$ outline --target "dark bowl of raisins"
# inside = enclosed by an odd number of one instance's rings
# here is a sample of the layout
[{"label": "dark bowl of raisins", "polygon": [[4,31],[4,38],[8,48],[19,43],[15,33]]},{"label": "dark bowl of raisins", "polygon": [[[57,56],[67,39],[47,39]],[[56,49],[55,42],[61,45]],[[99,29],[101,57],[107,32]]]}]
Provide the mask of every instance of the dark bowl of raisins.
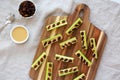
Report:
[{"label": "dark bowl of raisins", "polygon": [[35,13],[36,8],[35,7],[34,3],[30,1],[26,0],[27,1],[23,1],[19,6],[19,13],[24,17],[30,17],[34,15]]}]

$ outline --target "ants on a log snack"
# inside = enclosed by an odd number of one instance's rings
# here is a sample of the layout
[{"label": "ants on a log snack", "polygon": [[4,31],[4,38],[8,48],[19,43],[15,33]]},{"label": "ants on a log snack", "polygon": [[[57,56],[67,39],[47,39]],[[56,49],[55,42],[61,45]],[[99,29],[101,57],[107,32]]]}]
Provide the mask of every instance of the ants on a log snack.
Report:
[{"label": "ants on a log snack", "polygon": [[62,69],[58,71],[60,77],[61,76],[62,76],[70,74],[77,72],[78,72],[78,67],[69,67],[71,68]]},{"label": "ants on a log snack", "polygon": [[45,52],[44,52],[36,59],[38,60],[34,60],[36,61],[32,64],[32,68],[34,68],[36,70],[40,67],[47,57]]},{"label": "ants on a log snack", "polygon": [[53,63],[51,62],[47,62],[46,72],[46,76],[45,80],[52,80],[52,75],[53,67]]},{"label": "ants on a log snack", "polygon": [[96,43],[95,38],[90,38],[90,45],[92,49],[93,55],[93,57],[97,59],[98,58],[97,51]]},{"label": "ants on a log snack", "polygon": [[35,4],[34,6],[33,2],[29,1],[24,1],[20,4],[19,9],[19,13],[24,17],[28,17],[32,16],[35,12]]},{"label": "ants on a log snack", "polygon": [[66,19],[62,19],[62,20],[55,22],[46,26],[47,31],[49,31],[63,26],[67,25],[67,20]]},{"label": "ants on a log snack", "polygon": [[57,34],[57,35],[51,37],[42,41],[43,46],[46,47],[51,44],[56,42],[60,40],[62,40],[62,35],[61,34]]},{"label": "ants on a log snack", "polygon": [[85,74],[83,73],[74,79],[72,80],[83,80],[85,78]]},{"label": "ants on a log snack", "polygon": [[76,37],[72,37],[74,38],[71,38],[65,41],[60,43],[61,50],[62,49],[63,49],[69,46],[71,46],[71,45],[76,43],[77,41]]},{"label": "ants on a log snack", "polygon": [[84,29],[83,31],[80,31],[81,42],[82,44],[82,48],[87,50],[88,49],[86,37],[86,33]]},{"label": "ants on a log snack", "polygon": [[77,56],[87,65],[90,66],[92,65],[92,61],[91,63],[84,54],[79,50],[74,54]]},{"label": "ants on a log snack", "polygon": [[74,58],[70,57],[57,54],[55,56],[55,60],[66,62],[72,62],[73,64]]},{"label": "ants on a log snack", "polygon": [[75,29],[76,30],[79,26],[80,27],[82,23],[82,21],[79,17],[72,25],[73,26],[71,26],[66,30],[66,34],[69,35],[73,33]]}]

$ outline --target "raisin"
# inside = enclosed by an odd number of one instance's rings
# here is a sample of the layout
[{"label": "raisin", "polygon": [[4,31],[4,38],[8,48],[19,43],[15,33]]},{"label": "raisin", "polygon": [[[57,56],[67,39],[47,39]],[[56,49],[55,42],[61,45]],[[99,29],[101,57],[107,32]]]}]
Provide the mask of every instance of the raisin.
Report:
[{"label": "raisin", "polygon": [[72,62],[71,58],[69,61],[70,62]]},{"label": "raisin", "polygon": [[81,23],[79,20],[78,24],[80,25]]},{"label": "raisin", "polygon": [[59,25],[61,23],[59,22],[56,24]]},{"label": "raisin", "polygon": [[50,29],[51,26],[46,27],[49,29]]},{"label": "raisin", "polygon": [[58,37],[58,40],[61,40],[61,37]]},{"label": "raisin", "polygon": [[65,70],[65,73],[69,72],[67,71],[69,70]]},{"label": "raisin", "polygon": [[51,72],[52,71],[49,67],[48,71]]},{"label": "raisin", "polygon": [[69,42],[67,43],[69,47],[72,43],[70,42]]},{"label": "raisin", "polygon": [[44,46],[46,46],[47,42],[46,43],[45,41]]},{"label": "raisin", "polygon": [[90,41],[93,43],[93,40]]},{"label": "raisin", "polygon": [[86,62],[83,58],[83,62],[85,63]]},{"label": "raisin", "polygon": [[43,58],[46,58],[46,55],[44,55]]},{"label": "raisin", "polygon": [[84,35],[84,32],[81,32],[81,35]]},{"label": "raisin", "polygon": [[68,71],[71,72],[73,70],[71,69]]},{"label": "raisin", "polygon": [[78,58],[80,55],[78,52],[77,54]]},{"label": "raisin", "polygon": [[66,46],[61,46],[64,48]]},{"label": "raisin", "polygon": [[55,27],[55,24],[53,24],[52,27]]},{"label": "raisin", "polygon": [[52,64],[49,64],[49,67],[52,67]]},{"label": "raisin", "polygon": [[71,31],[68,32],[69,34],[73,32]]},{"label": "raisin", "polygon": [[40,61],[43,62],[43,58],[42,57]]},{"label": "raisin", "polygon": [[95,46],[92,44],[91,47],[92,48]]},{"label": "raisin", "polygon": [[76,40],[74,40],[73,39],[72,44],[76,43]]},{"label": "raisin", "polygon": [[63,60],[66,62],[68,59]]},{"label": "raisin", "polygon": [[49,41],[48,44],[51,44],[51,41]]},{"label": "raisin", "polygon": [[84,39],[84,37],[81,37],[82,42]]},{"label": "raisin", "polygon": [[36,65],[33,67],[36,68],[38,66]]},{"label": "raisin", "polygon": [[74,26],[78,27],[80,25],[77,24]]},{"label": "raisin", "polygon": [[58,58],[60,57],[56,57],[56,60],[60,59]]},{"label": "raisin", "polygon": [[74,31],[78,28],[73,28],[72,31]]},{"label": "raisin", "polygon": [[51,73],[48,73],[49,76],[51,76]]},{"label": "raisin", "polygon": [[53,43],[56,42],[56,38],[55,40],[54,38]]},{"label": "raisin", "polygon": [[60,71],[61,75],[63,72],[64,71]]},{"label": "raisin", "polygon": [[38,65],[40,65],[40,61],[38,61]]},{"label": "raisin", "polygon": [[83,60],[83,57],[81,57],[81,60]]},{"label": "raisin", "polygon": [[66,43],[63,45],[68,46]]},{"label": "raisin", "polygon": [[59,59],[62,61],[63,59],[64,58]]},{"label": "raisin", "polygon": [[48,80],[50,80],[49,76],[47,79]]},{"label": "raisin", "polygon": [[93,57],[95,57],[95,54],[93,54]]},{"label": "raisin", "polygon": [[77,68],[76,68],[74,69],[73,70],[73,71],[77,71]]},{"label": "raisin", "polygon": [[88,65],[88,62],[86,62],[86,65]]},{"label": "raisin", "polygon": [[65,20],[63,20],[62,23],[65,23]]}]

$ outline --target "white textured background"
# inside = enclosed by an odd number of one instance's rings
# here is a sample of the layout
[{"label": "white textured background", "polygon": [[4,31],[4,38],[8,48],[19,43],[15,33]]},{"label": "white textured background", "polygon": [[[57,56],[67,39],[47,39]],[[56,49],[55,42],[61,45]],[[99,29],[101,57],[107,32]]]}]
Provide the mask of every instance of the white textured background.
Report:
[{"label": "white textured background", "polygon": [[[36,5],[37,10],[35,16],[29,19],[25,19],[20,16],[18,12],[18,6],[22,0],[0,0],[0,27],[4,24],[5,20],[5,19],[9,13],[12,13],[16,15],[16,18],[15,22],[7,26],[0,34],[0,80],[31,80],[29,77],[29,71],[32,61],[33,57],[34,57],[39,40],[40,32],[40,30],[46,18],[47,17],[51,15],[66,15],[72,12],[77,4],[82,3],[80,2],[85,3],[89,6],[91,10],[90,19],[92,23],[101,29],[105,31],[108,37],[107,45],[106,45],[105,49],[95,80],[120,80],[120,4],[120,0],[112,0],[112,1],[108,0],[33,0],[33,1]],[[10,29],[17,24],[24,25],[29,29],[30,33],[30,37],[26,44],[18,45],[12,42],[9,35]],[[113,2],[113,1],[117,1],[119,3]]]}]

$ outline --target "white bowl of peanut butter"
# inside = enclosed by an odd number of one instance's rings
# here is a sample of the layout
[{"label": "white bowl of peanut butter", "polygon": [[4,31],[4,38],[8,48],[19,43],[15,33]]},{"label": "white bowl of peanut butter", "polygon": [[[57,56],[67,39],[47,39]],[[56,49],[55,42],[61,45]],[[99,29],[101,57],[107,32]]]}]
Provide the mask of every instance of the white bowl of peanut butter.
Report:
[{"label": "white bowl of peanut butter", "polygon": [[13,42],[18,43],[19,44],[24,43],[28,40],[29,36],[29,34],[28,29],[24,26],[20,25],[16,25],[18,26],[13,27],[11,31],[10,32],[10,36]]}]

